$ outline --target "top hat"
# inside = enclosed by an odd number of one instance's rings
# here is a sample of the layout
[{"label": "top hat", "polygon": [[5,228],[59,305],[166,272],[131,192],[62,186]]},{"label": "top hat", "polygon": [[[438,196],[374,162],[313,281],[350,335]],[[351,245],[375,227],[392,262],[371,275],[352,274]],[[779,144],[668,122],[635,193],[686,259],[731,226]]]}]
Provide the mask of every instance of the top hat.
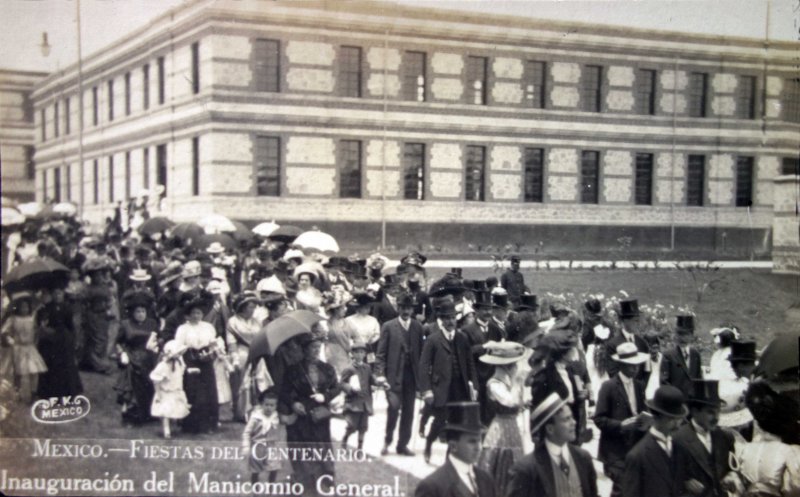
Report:
[{"label": "top hat", "polygon": [[566,405],[566,401],[557,392],[553,392],[540,403],[530,414],[530,430],[531,434],[534,434],[540,430],[548,420],[558,412],[562,407]]},{"label": "top hat", "polygon": [[691,405],[708,405],[718,407],[725,403],[719,397],[719,380],[711,380],[693,379],[688,397],[688,403]]},{"label": "top hat", "polygon": [[584,308],[589,312],[595,315],[601,314],[602,310],[602,306],[600,302],[597,298],[591,298],[584,303]]},{"label": "top hat", "polygon": [[509,304],[508,295],[496,294],[492,294],[492,301],[493,307],[500,308],[508,308]]},{"label": "top hat", "polygon": [[416,251],[412,251],[401,259],[401,263],[408,266],[413,266],[422,267],[428,259],[425,256]]},{"label": "top hat", "polygon": [[634,343],[625,341],[616,347],[616,353],[612,354],[612,359],[618,362],[629,364],[641,364],[645,362],[650,358],[649,354],[642,352],[640,352]]},{"label": "top hat", "polygon": [[680,333],[694,333],[695,328],[694,323],[694,316],[690,314],[686,314],[682,315],[676,315],[676,323],[675,332]]},{"label": "top hat", "polygon": [[475,293],[475,301],[473,305],[475,309],[482,308],[489,308],[493,307],[493,302],[492,295],[487,291],[480,291]]},{"label": "top hat", "polygon": [[129,277],[130,280],[135,281],[141,282],[150,281],[152,277],[145,269],[134,269]]},{"label": "top hat", "polygon": [[528,294],[522,294],[520,297],[520,304],[514,309],[518,312],[523,311],[533,311],[537,310],[539,306],[538,301],[536,295]]},{"label": "top hat", "polygon": [[436,315],[439,317],[453,317],[457,315],[457,311],[454,302],[448,299],[440,303],[435,309]]},{"label": "top hat", "polygon": [[668,416],[676,418],[684,418],[688,413],[688,409],[685,405],[685,398],[682,392],[676,387],[669,385],[662,385],[656,391],[653,398],[645,400],[645,404],[651,411],[655,411]]},{"label": "top hat", "polygon": [[527,360],[533,352],[533,350],[513,341],[505,341],[501,342],[487,343],[484,346],[485,353],[479,357],[480,361],[486,364],[495,365],[504,365],[523,360]]},{"label": "top hat", "polygon": [[454,275],[458,277],[458,278],[462,278],[463,276],[463,269],[459,267],[453,267],[449,272],[449,273]]},{"label": "top hat", "polygon": [[731,343],[731,353],[728,358],[731,362],[737,361],[746,362],[753,362],[757,360],[756,349],[756,341],[740,341],[736,340]]},{"label": "top hat", "polygon": [[480,404],[477,402],[455,402],[446,404],[447,410],[447,421],[444,428],[447,431],[452,431],[475,434],[481,434],[486,431],[486,427],[481,424],[480,417]]},{"label": "top hat", "polygon": [[389,288],[398,286],[400,282],[396,274],[387,274],[383,277],[384,281],[384,288]]},{"label": "top hat", "polygon": [[406,293],[404,293],[397,298],[397,304],[398,308],[401,307],[412,307],[416,306],[413,295]]},{"label": "top hat", "polygon": [[484,291],[488,291],[488,288],[485,280],[474,280],[473,283],[473,291],[477,292]]},{"label": "top hat", "polygon": [[624,319],[631,318],[639,316],[638,300],[634,299],[620,301],[620,311],[619,318]]}]

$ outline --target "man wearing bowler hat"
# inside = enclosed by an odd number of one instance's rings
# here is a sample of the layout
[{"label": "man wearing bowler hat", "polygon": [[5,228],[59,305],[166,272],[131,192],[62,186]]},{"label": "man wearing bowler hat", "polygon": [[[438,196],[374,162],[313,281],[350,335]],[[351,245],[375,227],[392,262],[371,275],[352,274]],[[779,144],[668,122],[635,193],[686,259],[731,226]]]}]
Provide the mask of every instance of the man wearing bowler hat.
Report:
[{"label": "man wearing bowler hat", "polygon": [[729,454],[734,451],[734,439],[732,435],[718,427],[721,407],[724,403],[719,397],[719,382],[715,380],[693,380],[688,399],[690,421],[678,429],[673,438],[678,492],[702,497],[727,497],[727,491],[744,490],[737,475],[730,466]]},{"label": "man wearing bowler hat", "polygon": [[432,406],[434,419],[426,439],[425,458],[426,462],[430,461],[432,443],[438,436],[445,424],[447,417],[446,404],[450,402],[469,401],[476,401],[477,375],[469,340],[463,332],[457,329],[456,309],[452,301],[446,300],[436,309],[437,319],[435,329],[424,342],[419,367],[419,387],[426,404]]},{"label": "man wearing bowler hat", "polygon": [[618,364],[618,372],[602,384],[598,396],[594,421],[601,433],[599,442],[598,457],[604,464],[604,472],[613,482],[611,497],[620,496],[622,480],[625,469],[625,456],[642,437],[649,427],[650,417],[643,413],[645,406],[645,384],[636,379],[640,369],[650,355],[639,351],[633,343],[622,342],[611,357]]},{"label": "man wearing bowler hat", "polygon": [[476,466],[481,453],[483,435],[486,429],[480,422],[479,406],[477,402],[458,402],[446,404],[447,421],[444,427],[448,448],[448,454],[443,465],[420,482],[415,491],[415,497],[495,497],[496,493],[494,480],[489,473]]},{"label": "man wearing bowler hat", "polygon": [[[619,317],[622,325],[622,329],[613,335],[606,344],[607,366],[609,377],[614,376],[618,370],[618,363],[611,358],[619,345],[624,342],[631,342],[635,344],[639,352],[649,353],[649,348],[643,337],[643,326],[638,305],[638,300],[634,299],[630,299],[620,301],[620,310]],[[638,374],[638,379],[646,381],[649,372],[642,367]]]},{"label": "man wearing bowler hat", "polygon": [[676,326],[674,332],[674,347],[664,352],[661,364],[660,380],[662,385],[672,385],[684,392],[689,392],[692,386],[692,379],[702,379],[702,366],[699,352],[691,345],[694,340],[694,315],[677,315],[676,320]]},{"label": "man wearing bowler hat", "polygon": [[598,497],[597,476],[593,465],[592,456],[586,451],[572,444],[575,440],[576,422],[565,400],[556,393],[552,393],[534,408],[530,416],[530,430],[535,446],[534,451],[521,459],[512,467],[506,497]]},{"label": "man wearing bowler hat", "polygon": [[625,471],[622,483],[622,497],[676,497],[682,493],[676,482],[675,459],[672,436],[688,413],[683,392],[670,385],[663,385],[656,390],[654,398],[645,401],[653,419],[650,429],[628,454],[625,460]]}]

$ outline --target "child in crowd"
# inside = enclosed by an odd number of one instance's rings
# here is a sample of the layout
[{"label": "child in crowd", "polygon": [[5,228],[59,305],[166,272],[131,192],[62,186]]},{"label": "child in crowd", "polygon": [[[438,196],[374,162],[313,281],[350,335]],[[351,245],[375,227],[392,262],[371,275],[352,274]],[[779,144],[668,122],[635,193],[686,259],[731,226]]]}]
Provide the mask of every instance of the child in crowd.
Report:
[{"label": "child in crowd", "polygon": [[47,371],[47,366],[36,348],[37,332],[32,309],[32,295],[27,292],[20,292],[11,297],[13,316],[4,324],[1,334],[4,344],[11,346],[11,355],[15,380],[18,386],[20,400],[25,403],[31,403],[34,399],[34,395],[37,390],[39,374]]},{"label": "child in crowd", "polygon": [[170,427],[171,421],[185,418],[189,413],[189,405],[183,387],[183,379],[186,368],[182,356],[187,348],[174,340],[165,343],[160,362],[149,375],[155,386],[155,393],[151,408],[151,415],[162,419],[163,436],[167,439],[171,438],[171,431]]},{"label": "child in crowd", "polygon": [[358,449],[363,449],[363,444],[368,425],[369,416],[373,415],[372,386],[384,386],[378,382],[370,367],[365,361],[367,353],[367,345],[360,341],[354,343],[351,348],[352,365],[343,371],[341,379],[342,389],[345,393],[345,402],[344,413],[347,425],[342,444],[346,445],[349,438],[353,433],[358,433]]},{"label": "child in crowd", "polygon": [[270,460],[267,456],[268,450],[285,441],[285,429],[280,425],[277,411],[278,397],[276,389],[272,387],[264,391],[259,396],[259,404],[254,407],[243,432],[243,446],[248,456],[248,464],[251,474],[251,483],[259,482],[261,472],[267,471],[269,482],[275,482],[277,473],[281,466],[280,460]]}]

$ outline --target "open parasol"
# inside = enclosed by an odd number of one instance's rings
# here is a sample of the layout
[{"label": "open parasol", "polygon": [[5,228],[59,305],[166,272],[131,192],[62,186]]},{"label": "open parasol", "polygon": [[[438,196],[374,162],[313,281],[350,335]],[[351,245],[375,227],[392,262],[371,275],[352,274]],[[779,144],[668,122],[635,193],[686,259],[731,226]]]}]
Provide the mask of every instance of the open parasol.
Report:
[{"label": "open parasol", "polygon": [[0,216],[0,225],[4,226],[9,226],[18,225],[24,223],[26,219],[24,215],[22,214],[16,209],[12,207],[2,206],[2,212]]},{"label": "open parasol", "polygon": [[193,242],[195,247],[196,247],[200,250],[204,250],[214,242],[218,242],[227,249],[231,250],[237,247],[236,241],[230,236],[226,234],[204,234],[196,238]]},{"label": "open parasol", "polygon": [[300,335],[310,333],[314,324],[322,320],[322,317],[317,314],[307,310],[298,310],[289,312],[272,321],[262,328],[252,339],[250,346],[249,356],[251,360],[258,358],[265,355],[273,355],[282,344],[294,337]]},{"label": "open parasol", "polygon": [[754,377],[762,376],[768,380],[775,379],[779,376],[793,372],[796,379],[797,370],[800,365],[800,332],[790,332],[777,335],[765,348],[762,352],[757,365],[753,373]]},{"label": "open parasol", "polygon": [[69,269],[53,259],[46,257],[35,257],[24,262],[12,268],[6,276],[4,287],[8,293],[26,290],[30,291],[48,287],[54,287],[65,285],[69,277]]},{"label": "open parasol", "polygon": [[248,229],[246,225],[240,221],[232,220],[231,223],[235,226],[235,230],[231,232],[225,232],[237,241],[244,241],[251,240],[254,236],[250,229]]},{"label": "open parasol", "polygon": [[293,244],[304,249],[309,250],[326,253],[338,253],[340,249],[336,240],[329,234],[316,230],[307,231],[299,235],[293,242]]},{"label": "open parasol", "polygon": [[163,216],[157,216],[146,220],[138,227],[138,232],[143,235],[151,235],[164,232],[175,226],[175,223]]},{"label": "open parasol", "polygon": [[253,233],[259,236],[268,237],[280,227],[280,226],[273,221],[268,222],[264,222],[259,224],[252,229]]},{"label": "open parasol", "polygon": [[230,219],[225,216],[217,214],[213,214],[204,217],[197,221],[197,224],[204,230],[206,234],[217,234],[225,232],[234,232],[237,228]]},{"label": "open parasol", "polygon": [[184,240],[190,239],[194,240],[204,234],[203,228],[202,228],[195,223],[189,222],[183,222],[175,225],[170,231],[170,237],[177,238]]},{"label": "open parasol", "polygon": [[27,217],[33,217],[37,215],[41,211],[43,206],[36,202],[30,202],[26,203],[20,204],[16,207],[19,212]]},{"label": "open parasol", "polygon": [[304,230],[298,227],[291,225],[283,225],[278,228],[272,233],[267,237],[273,241],[280,242],[288,244],[293,242],[298,236],[304,232]]}]

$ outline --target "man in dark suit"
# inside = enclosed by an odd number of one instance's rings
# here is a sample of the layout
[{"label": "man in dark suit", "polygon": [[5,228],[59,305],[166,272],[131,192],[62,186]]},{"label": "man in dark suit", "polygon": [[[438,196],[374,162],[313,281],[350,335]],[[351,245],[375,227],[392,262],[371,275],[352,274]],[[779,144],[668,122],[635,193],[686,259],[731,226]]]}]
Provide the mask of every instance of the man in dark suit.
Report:
[{"label": "man in dark suit", "polygon": [[[619,317],[622,325],[622,329],[615,333],[606,343],[607,365],[609,377],[613,377],[618,372],[618,365],[611,357],[621,343],[626,342],[630,342],[634,343],[640,352],[649,353],[649,347],[643,337],[643,325],[638,306],[638,300],[634,299],[629,299],[620,301],[620,312]],[[646,382],[649,371],[641,368],[636,379]]]},{"label": "man in dark suit", "polygon": [[476,300],[473,305],[476,313],[476,320],[462,329],[468,338],[470,343],[473,360],[476,365],[478,384],[478,400],[481,406],[481,422],[488,426],[494,416],[491,405],[486,396],[486,383],[494,373],[494,366],[478,361],[479,357],[485,353],[484,345],[488,340],[501,341],[503,337],[498,327],[492,325],[492,315],[493,303],[491,294],[487,291],[474,292]]},{"label": "man in dark suit", "polygon": [[435,329],[425,341],[422,351],[419,368],[419,386],[425,402],[433,407],[434,421],[426,438],[425,458],[426,462],[430,460],[431,446],[445,425],[447,413],[445,406],[448,402],[470,401],[476,399],[477,377],[468,337],[456,328],[456,307],[450,300],[445,300],[436,310],[437,318]]},{"label": "man in dark suit", "polygon": [[393,319],[397,318],[399,312],[397,304],[397,298],[402,292],[395,275],[386,275],[384,278],[384,283],[381,290],[379,298],[372,306],[371,313],[378,321],[381,325]]},{"label": "man in dark suit", "polygon": [[557,393],[553,393],[537,406],[530,416],[531,433],[535,443],[535,450],[518,461],[511,470],[510,480],[505,493],[506,497],[598,497],[597,478],[591,455],[584,450],[570,443],[575,440],[576,422],[567,404]]},{"label": "man in dark suit", "polygon": [[694,340],[694,320],[692,315],[678,315],[676,319],[676,325],[674,333],[675,346],[664,352],[661,364],[660,379],[662,385],[672,385],[684,392],[689,392],[692,386],[692,379],[702,379],[702,366],[699,352],[690,345]]},{"label": "man in dark suit", "polygon": [[388,454],[388,446],[392,443],[394,433],[399,417],[400,425],[396,452],[402,455],[414,455],[407,446],[410,439],[413,422],[415,400],[419,382],[419,361],[423,345],[423,327],[414,317],[414,298],[409,294],[403,294],[397,300],[400,315],[382,326],[380,338],[378,344],[375,367],[377,376],[385,375],[389,388],[387,392],[388,410],[384,444],[382,455]]},{"label": "man in dark suit", "polygon": [[601,433],[599,443],[598,457],[604,464],[604,472],[613,481],[611,497],[620,496],[622,479],[625,468],[625,458],[630,449],[640,440],[649,427],[650,417],[643,413],[645,405],[645,385],[635,378],[642,364],[648,360],[649,355],[639,351],[633,343],[623,341],[611,357],[618,365],[618,373],[603,383],[599,391],[594,420]]},{"label": "man in dark suit", "polygon": [[679,490],[675,480],[675,463],[672,439],[672,434],[677,430],[688,411],[686,407],[683,393],[671,385],[663,385],[656,391],[653,400],[646,400],[646,404],[652,414],[652,426],[644,436],[634,447],[625,459],[625,471],[622,483],[622,497],[675,497],[679,495]]},{"label": "man in dark suit", "polygon": [[[717,380],[693,380],[688,402],[691,420],[678,429],[673,438],[673,449],[675,457],[676,479],[679,493],[687,492],[691,495],[706,497],[727,497],[728,491],[743,490],[739,476],[730,468],[729,454],[734,451],[734,437],[717,426],[720,415],[720,409],[723,403],[719,396]],[[739,495],[743,492],[739,491],[735,495]]]},{"label": "man in dark suit", "polygon": [[491,474],[475,466],[481,454],[483,434],[486,428],[480,424],[479,406],[477,402],[461,402],[447,404],[447,423],[444,429],[448,446],[448,454],[443,465],[420,482],[415,491],[415,497],[494,497],[496,494],[494,481]]}]

